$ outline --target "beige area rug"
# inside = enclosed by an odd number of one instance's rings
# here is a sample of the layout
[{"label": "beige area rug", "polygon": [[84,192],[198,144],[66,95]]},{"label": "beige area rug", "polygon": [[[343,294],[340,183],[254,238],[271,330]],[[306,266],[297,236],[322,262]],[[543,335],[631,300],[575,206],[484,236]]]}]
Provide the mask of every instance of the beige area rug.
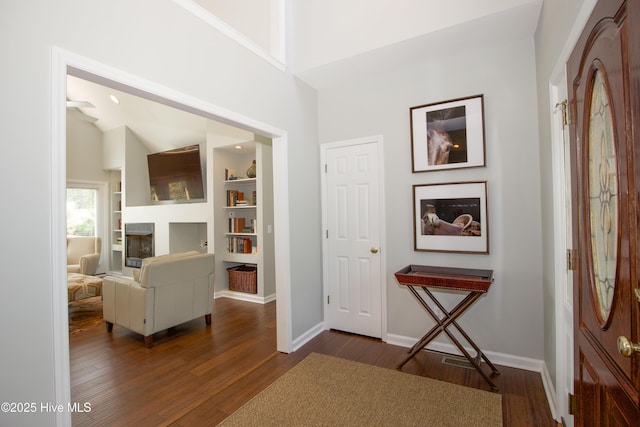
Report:
[{"label": "beige area rug", "polygon": [[319,354],[313,353],[252,399],[222,422],[223,426],[441,426],[502,426],[502,404],[500,395],[388,369]]},{"label": "beige area rug", "polygon": [[69,303],[68,307],[69,317],[69,334],[76,334],[82,331],[102,325],[103,313],[102,296],[97,296]]}]

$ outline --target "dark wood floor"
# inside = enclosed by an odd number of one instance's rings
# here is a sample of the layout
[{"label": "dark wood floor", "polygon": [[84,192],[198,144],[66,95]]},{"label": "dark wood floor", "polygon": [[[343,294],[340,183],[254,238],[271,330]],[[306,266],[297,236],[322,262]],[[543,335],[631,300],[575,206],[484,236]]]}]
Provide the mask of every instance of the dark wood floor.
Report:
[{"label": "dark wood floor", "polygon": [[[91,405],[91,412],[73,413],[73,426],[214,426],[312,352],[316,352],[393,369],[406,353],[406,348],[385,344],[378,340],[327,330],[293,354],[283,354],[276,351],[275,303],[263,305],[222,298],[215,301],[212,326],[208,328],[202,318],[154,335],[155,345],[152,349],[145,348],[142,337],[118,326],[109,335],[103,325],[72,334],[70,340],[72,402]],[[498,366],[502,374],[495,379],[503,399],[503,417],[505,426],[554,426],[539,373]],[[466,368],[442,363],[443,356],[435,353],[422,352],[402,368],[404,372],[425,376],[488,391],[489,387],[477,372]]]}]

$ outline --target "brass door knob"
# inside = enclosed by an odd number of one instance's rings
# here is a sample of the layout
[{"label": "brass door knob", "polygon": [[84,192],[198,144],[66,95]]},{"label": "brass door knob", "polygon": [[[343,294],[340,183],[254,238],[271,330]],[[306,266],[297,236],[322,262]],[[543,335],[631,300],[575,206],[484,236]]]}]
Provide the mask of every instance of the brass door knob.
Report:
[{"label": "brass door knob", "polygon": [[627,337],[623,336],[619,336],[617,340],[617,346],[618,350],[623,357],[628,357],[632,356],[636,352],[640,352],[640,344],[636,344],[630,341]]},{"label": "brass door knob", "polygon": [[370,252],[374,254],[378,252],[378,248],[374,246],[372,248],[371,246]]}]

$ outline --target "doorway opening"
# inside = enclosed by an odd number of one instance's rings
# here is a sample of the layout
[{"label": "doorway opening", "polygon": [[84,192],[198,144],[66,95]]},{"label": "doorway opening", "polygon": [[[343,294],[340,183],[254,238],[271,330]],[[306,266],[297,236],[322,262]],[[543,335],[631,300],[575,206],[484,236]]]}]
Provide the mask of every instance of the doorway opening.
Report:
[{"label": "doorway opening", "polygon": [[[66,92],[66,80],[68,74],[111,87],[202,116],[208,119],[223,122],[271,139],[273,147],[274,229],[274,257],[277,306],[276,320],[277,330],[277,350],[286,353],[292,350],[290,292],[290,254],[288,232],[288,201],[287,132],[282,130],[172,90],[60,49],[54,47],[52,57],[52,162],[51,166],[52,204],[51,210],[53,257],[50,269],[53,280],[53,323],[55,392],[57,400],[61,402],[70,401],[70,387],[69,352],[65,263],[66,213],[66,110],[65,106]],[[69,414],[58,414],[60,425],[70,424]]]}]

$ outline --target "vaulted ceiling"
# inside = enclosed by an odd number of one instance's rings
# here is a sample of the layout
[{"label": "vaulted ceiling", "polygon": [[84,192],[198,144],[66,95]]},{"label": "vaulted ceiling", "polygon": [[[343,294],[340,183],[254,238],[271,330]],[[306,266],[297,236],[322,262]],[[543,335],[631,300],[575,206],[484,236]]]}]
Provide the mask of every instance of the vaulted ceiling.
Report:
[{"label": "vaulted ceiling", "polygon": [[[342,0],[326,0],[319,2],[297,0],[293,5],[293,18],[299,20],[292,25],[294,33],[292,49],[296,52],[318,52],[315,56],[307,54],[292,65],[295,75],[317,89],[346,84],[368,75],[385,73],[424,62],[427,57],[435,59],[483,46],[534,36],[543,0],[462,0],[454,4],[432,0],[405,0],[401,1],[377,0],[349,3],[349,11]],[[81,119],[96,118],[95,126],[104,131],[126,125],[154,152],[205,142],[208,119],[119,90],[73,76],[68,76],[67,99],[75,101],[88,101],[94,106],[68,109],[69,114]],[[110,100],[112,93],[121,101],[118,105]],[[388,22],[380,22],[381,16],[387,16]],[[341,15],[331,8],[341,8]]]}]

